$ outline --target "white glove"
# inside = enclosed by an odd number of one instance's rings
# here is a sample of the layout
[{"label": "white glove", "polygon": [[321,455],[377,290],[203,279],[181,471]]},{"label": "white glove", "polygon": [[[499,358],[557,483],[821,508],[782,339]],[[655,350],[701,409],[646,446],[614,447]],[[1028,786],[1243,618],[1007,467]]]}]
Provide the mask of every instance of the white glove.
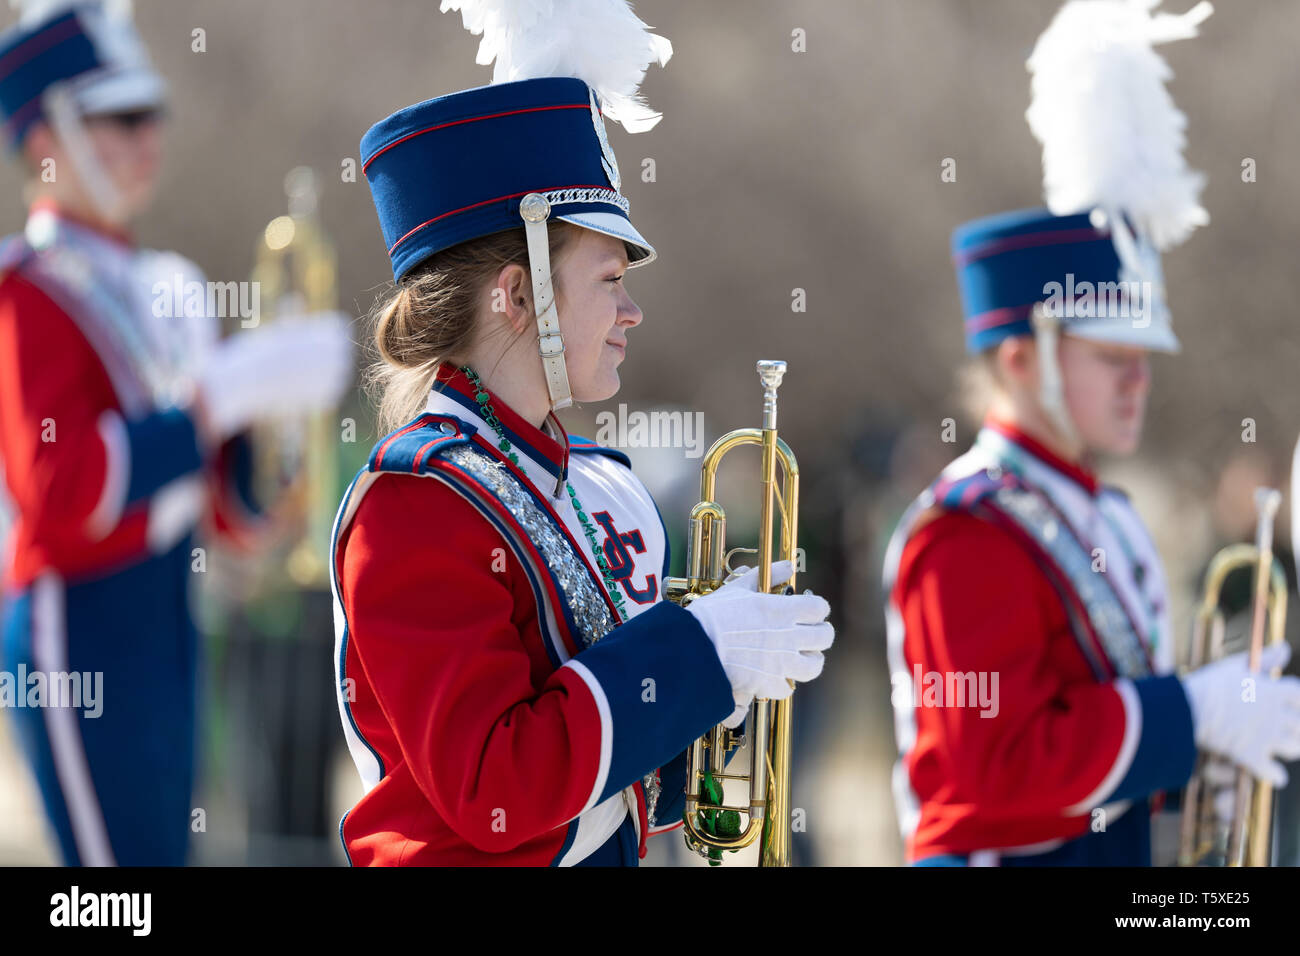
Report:
[{"label": "white glove", "polygon": [[[753,694],[745,696],[735,695],[736,705],[731,715],[722,721],[721,725],[729,729],[734,729],[742,725],[746,719],[753,701]],[[790,562],[774,562],[772,572],[774,584],[782,584],[788,581],[790,576],[787,570]],[[752,570],[748,565],[741,565],[731,571],[724,580],[724,584],[736,581]],[[757,587],[757,578],[756,573],[752,585],[755,591]]]},{"label": "white glove", "polygon": [[[785,699],[793,693],[789,680],[808,681],[818,677],[824,665],[823,651],[831,646],[835,632],[826,619],[830,607],[824,599],[814,594],[794,595],[766,594],[757,592],[758,570],[753,568],[726,582],[721,588],[690,603],[686,609],[694,614],[713,644],[732,687],[736,708],[723,724],[731,728],[740,725],[753,698]],[[788,581],[792,573],[791,563],[785,560],[772,565],[772,584]]]},{"label": "white glove", "polygon": [[314,317],[289,317],[277,320],[262,328],[238,333],[221,342],[199,373],[197,388],[207,425],[220,441],[247,428],[253,422],[279,417],[296,417],[335,406],[352,379],[352,344],[347,328],[348,318],[341,313],[324,313]]},{"label": "white glove", "polygon": [[1236,784],[1238,768],[1229,761],[1216,757],[1212,757],[1206,761],[1202,773],[1204,785],[1213,794],[1212,803],[1216,817],[1221,825],[1227,825],[1231,823],[1235,808]]},{"label": "white glove", "polygon": [[752,702],[752,695],[749,699],[742,703],[737,703],[731,715],[722,721],[722,725],[728,729],[734,729],[742,725],[746,719]]},{"label": "white glove", "polygon": [[[1192,711],[1195,741],[1199,748],[1225,756],[1258,778],[1279,788],[1287,785],[1287,773],[1277,758],[1292,760],[1300,757],[1300,679],[1292,676],[1273,678],[1267,673],[1272,669],[1285,667],[1290,655],[1290,646],[1284,643],[1267,647],[1261,655],[1260,674],[1250,674],[1245,651],[1197,669],[1181,680]],[[1244,680],[1254,679],[1254,700],[1243,700]]]}]

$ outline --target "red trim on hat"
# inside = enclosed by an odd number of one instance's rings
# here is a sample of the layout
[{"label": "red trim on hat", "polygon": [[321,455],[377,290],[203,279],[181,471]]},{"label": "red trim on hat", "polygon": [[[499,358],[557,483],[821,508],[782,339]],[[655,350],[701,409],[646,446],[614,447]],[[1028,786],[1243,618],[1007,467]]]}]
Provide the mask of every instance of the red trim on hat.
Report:
[{"label": "red trim on hat", "polygon": [[1109,230],[1100,230],[1088,228],[1024,234],[991,241],[953,255],[954,264],[960,268],[982,258],[1018,249],[1063,244],[1070,244],[1103,239],[1110,235]]},{"label": "red trim on hat", "polygon": [[[1031,314],[1034,306],[1041,303],[1036,302],[1031,304],[993,309],[969,317],[964,321],[968,332],[977,333],[1025,319]],[[1120,288],[1119,293],[1121,307],[1129,302],[1128,289]],[[1070,302],[1077,302],[1085,297],[1077,293]],[[1062,326],[1068,330],[1070,321],[1062,321]]]},{"label": "red trim on hat", "polygon": [[1049,467],[1074,481],[1085,489],[1089,495],[1096,495],[1100,488],[1100,484],[1095,474],[1078,462],[1073,462],[1065,459],[1025,432],[1020,427],[1009,421],[990,414],[984,422],[984,426],[998,433],[1037,458]]},{"label": "red trim on hat", "polygon": [[518,114],[561,109],[590,109],[590,102],[585,102],[581,104],[568,104],[518,109],[437,124],[405,135],[382,147],[363,162],[363,175],[371,162],[388,150],[406,141],[418,136],[447,127]]},{"label": "red trim on hat", "polygon": [[1028,317],[1032,311],[1033,305],[1026,305],[994,309],[969,317],[966,321],[967,330],[973,332],[979,332],[1020,321]]},{"label": "red trim on hat", "polygon": [[[7,78],[12,72],[41,53],[75,36],[84,35],[79,19],[74,16],[56,28],[36,33],[0,59],[0,80]],[[26,54],[15,63],[11,62],[20,53]],[[37,45],[35,41],[42,41],[42,45]]]},{"label": "red trim on hat", "polygon": [[582,184],[584,185],[554,186],[527,190],[496,197],[478,202],[446,212],[417,225],[396,241],[388,250],[389,257],[405,241],[412,235],[427,226],[441,219],[472,209],[497,202],[521,197],[534,192],[546,192],[569,189],[609,189],[608,185],[598,185]]}]

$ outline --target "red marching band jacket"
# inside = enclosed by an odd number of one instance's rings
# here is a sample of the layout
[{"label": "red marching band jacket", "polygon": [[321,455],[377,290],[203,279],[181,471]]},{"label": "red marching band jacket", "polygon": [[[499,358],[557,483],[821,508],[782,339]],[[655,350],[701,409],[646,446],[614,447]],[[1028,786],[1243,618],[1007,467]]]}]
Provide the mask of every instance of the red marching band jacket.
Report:
[{"label": "red marching band jacket", "polygon": [[[366,792],[340,823],[340,835],[353,865],[566,865],[583,861],[632,819],[641,856],[647,835],[680,825],[684,796],[684,747],[732,710],[731,688],[708,638],[690,613],[662,599],[662,580],[668,569],[667,538],[656,506],[621,454],[566,435],[553,414],[540,430],[492,395],[492,405],[520,461],[507,462],[463,372],[443,367],[425,413],[381,441],[343,499],[335,529],[336,664],[341,722]],[[618,623],[564,482],[567,478],[592,525],[626,609],[627,621]]]},{"label": "red marching band jacket", "polygon": [[27,233],[44,237],[35,248],[25,236],[9,237],[0,248],[0,457],[14,520],[6,545],[6,587],[19,591],[47,570],[70,580],[102,576],[167,549],[202,518],[234,544],[251,543],[267,526],[251,493],[251,459],[245,437],[239,436],[205,459],[190,414],[159,400],[149,390],[157,376],[188,377],[218,334],[217,321],[206,316],[168,318],[149,330],[151,275],[172,282],[172,267],[194,269],[178,257],[135,249],[129,238],[87,227],[47,203],[34,206]]},{"label": "red marching band jacket", "polygon": [[1150,538],[1123,493],[1099,484],[1089,472],[1062,460],[1016,428],[990,419],[970,452],[955,461],[907,512],[889,545],[885,573],[892,693],[900,758],[894,773],[894,793],[908,861],[979,865],[1021,862],[1130,865],[1149,864],[1149,799],[1160,790],[1176,790],[1187,780],[1195,759],[1190,710],[1173,668],[1163,571]]}]

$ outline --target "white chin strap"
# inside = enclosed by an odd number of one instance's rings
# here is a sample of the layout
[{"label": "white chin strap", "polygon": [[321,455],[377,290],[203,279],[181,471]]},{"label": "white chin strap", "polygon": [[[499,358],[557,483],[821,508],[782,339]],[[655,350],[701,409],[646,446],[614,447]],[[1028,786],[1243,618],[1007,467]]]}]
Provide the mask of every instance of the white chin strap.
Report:
[{"label": "white chin strap", "polygon": [[550,266],[547,222],[550,212],[550,204],[544,196],[538,193],[530,193],[521,200],[520,215],[524,219],[531,273],[533,294],[539,339],[539,350],[549,393],[552,410],[562,409],[573,404],[564,355],[564,346],[559,326]]},{"label": "white chin strap", "polygon": [[1040,400],[1045,410],[1067,443],[1075,447],[1081,447],[1077,431],[1070,417],[1065,400],[1063,382],[1058,359],[1058,349],[1060,338],[1060,320],[1040,304],[1034,307],[1031,318],[1036,340],[1041,382],[1040,387]]},{"label": "white chin strap", "polygon": [[43,106],[52,130],[65,148],[88,198],[106,222],[121,223],[125,215],[124,199],[96,158],[94,149],[82,123],[80,113],[69,91],[61,86],[54,86],[44,94]]}]

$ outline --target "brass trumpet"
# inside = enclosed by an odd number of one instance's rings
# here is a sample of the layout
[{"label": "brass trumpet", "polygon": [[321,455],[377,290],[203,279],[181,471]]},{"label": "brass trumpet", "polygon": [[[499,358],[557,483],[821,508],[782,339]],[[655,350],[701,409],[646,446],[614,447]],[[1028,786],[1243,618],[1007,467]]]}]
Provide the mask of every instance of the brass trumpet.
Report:
[{"label": "brass trumpet", "polygon": [[[686,804],[684,826],[687,845],[717,866],[723,850],[739,850],[760,840],[759,866],[789,866],[792,700],[786,700],[755,699],[745,725],[733,731],[719,725],[694,742],[687,752]],[[774,518],[780,516],[779,560],[796,561],[798,504],[798,466],[794,455],[777,433],[777,391],[786,369],[786,362],[765,360],[756,363],[764,394],[763,427],[738,429],[721,436],[708,450],[701,465],[701,496],[690,514],[686,577],[665,579],[665,597],[683,606],[723,585],[732,552],[752,549],[725,550],[725,511],[715,500],[716,473],[725,454],[742,445],[761,445],[761,522],[757,563],[760,591],[793,591],[793,573],[788,585],[773,590],[771,577]],[[746,726],[752,747],[748,773],[726,773],[727,753],[744,742]],[[724,805],[723,781],[742,780],[749,784],[748,806]],[[780,489],[776,485],[777,460],[784,471]]]},{"label": "brass trumpet", "polygon": [[[1272,555],[1273,523],[1282,495],[1274,489],[1260,488],[1254,493],[1258,519],[1255,545],[1235,544],[1216,553],[1208,569],[1202,601],[1195,619],[1188,663],[1191,670],[1240,650],[1240,642],[1228,640],[1225,618],[1219,603],[1227,576],[1241,568],[1254,568],[1253,614],[1249,638],[1249,670],[1258,671],[1264,643],[1275,644],[1284,640],[1287,599],[1286,577],[1281,563]],[[1180,832],[1179,865],[1270,866],[1274,835],[1272,787],[1239,768],[1235,772],[1235,799],[1233,817],[1226,833],[1216,820],[1207,768],[1214,758],[1202,753],[1184,793]]]}]

